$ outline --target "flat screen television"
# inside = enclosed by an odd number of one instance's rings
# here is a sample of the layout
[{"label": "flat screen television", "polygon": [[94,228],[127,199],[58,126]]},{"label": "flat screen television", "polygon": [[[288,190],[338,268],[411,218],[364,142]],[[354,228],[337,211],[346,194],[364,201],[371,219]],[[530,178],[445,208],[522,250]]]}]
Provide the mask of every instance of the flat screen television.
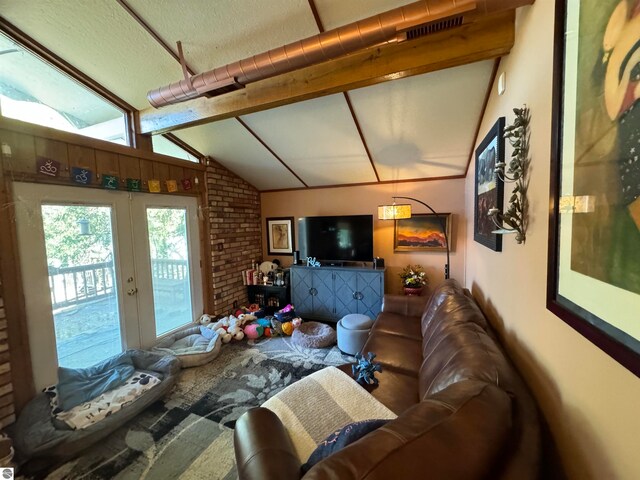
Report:
[{"label": "flat screen television", "polygon": [[305,217],[299,219],[299,247],[302,258],[313,257],[322,262],[368,262],[373,260],[373,215],[351,215],[349,216],[327,216]]}]

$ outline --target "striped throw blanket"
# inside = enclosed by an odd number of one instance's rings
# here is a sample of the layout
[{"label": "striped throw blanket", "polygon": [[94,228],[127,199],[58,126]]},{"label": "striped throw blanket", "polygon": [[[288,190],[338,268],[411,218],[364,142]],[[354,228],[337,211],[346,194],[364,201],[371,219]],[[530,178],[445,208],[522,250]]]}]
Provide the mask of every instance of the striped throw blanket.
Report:
[{"label": "striped throw blanket", "polygon": [[265,402],[262,406],[271,410],[279,417],[286,429],[294,445],[301,463],[305,463],[318,444],[331,433],[350,423],[370,419],[393,419],[398,416],[362,388],[348,375],[334,367],[327,367],[292,384]]}]

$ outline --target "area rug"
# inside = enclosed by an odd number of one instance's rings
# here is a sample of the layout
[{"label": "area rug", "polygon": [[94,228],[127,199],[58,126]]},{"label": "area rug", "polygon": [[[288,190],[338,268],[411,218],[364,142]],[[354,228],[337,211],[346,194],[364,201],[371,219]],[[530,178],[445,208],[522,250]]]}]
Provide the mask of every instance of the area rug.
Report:
[{"label": "area rug", "polygon": [[145,479],[151,480],[172,479],[237,479],[233,447],[233,428],[240,415],[250,408],[259,405],[292,383],[329,365],[335,366],[354,360],[343,354],[336,348],[310,349],[292,344],[290,336],[246,341],[224,345],[220,356],[208,365],[183,370],[176,386],[170,395],[115,432],[108,438],[84,452],[82,456],[31,478],[64,479],[120,479],[124,480]]}]

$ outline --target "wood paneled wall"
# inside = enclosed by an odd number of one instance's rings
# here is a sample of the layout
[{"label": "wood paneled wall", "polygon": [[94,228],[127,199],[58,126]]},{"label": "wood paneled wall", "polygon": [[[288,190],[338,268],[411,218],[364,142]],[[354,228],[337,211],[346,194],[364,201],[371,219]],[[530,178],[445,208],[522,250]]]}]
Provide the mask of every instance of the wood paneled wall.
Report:
[{"label": "wood paneled wall", "polygon": [[[148,192],[148,180],[153,179],[161,180],[162,193],[167,193],[166,180],[177,180],[179,193],[191,195],[200,195],[205,188],[204,175],[204,166],[145,151],[45,128],[2,119],[0,123],[0,140],[4,146],[3,156],[3,168],[7,176],[14,180],[31,181],[88,187],[71,182],[71,168],[78,167],[93,171],[92,187],[100,187],[104,175],[114,175],[120,177],[120,190],[126,190],[126,178],[142,179],[142,192]],[[61,166],[58,177],[51,177],[36,173],[36,163],[39,156],[60,162]],[[191,190],[185,191],[181,184],[181,179],[190,178],[193,184]]]}]

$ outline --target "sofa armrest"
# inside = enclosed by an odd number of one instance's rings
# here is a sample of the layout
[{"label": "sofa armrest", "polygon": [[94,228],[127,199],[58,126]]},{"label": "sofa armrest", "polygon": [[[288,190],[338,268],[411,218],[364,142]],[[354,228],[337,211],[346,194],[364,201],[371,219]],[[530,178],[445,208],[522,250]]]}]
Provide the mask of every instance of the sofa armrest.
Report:
[{"label": "sofa armrest", "polygon": [[234,446],[239,480],[278,480],[299,479],[301,474],[300,468],[301,466],[292,443],[280,419],[269,409],[258,407],[247,411],[236,422],[234,432]]},{"label": "sofa armrest", "polygon": [[307,480],[323,480],[329,478],[339,478],[377,480],[412,480],[418,478],[427,478],[435,480],[498,478],[512,426],[511,418],[512,412],[511,400],[507,393],[495,386],[480,381],[469,380],[459,382],[408,409],[397,418],[316,464],[303,478]]},{"label": "sofa armrest", "polygon": [[425,296],[410,296],[386,294],[383,301],[382,312],[393,313],[406,316],[421,317],[429,297]]}]

